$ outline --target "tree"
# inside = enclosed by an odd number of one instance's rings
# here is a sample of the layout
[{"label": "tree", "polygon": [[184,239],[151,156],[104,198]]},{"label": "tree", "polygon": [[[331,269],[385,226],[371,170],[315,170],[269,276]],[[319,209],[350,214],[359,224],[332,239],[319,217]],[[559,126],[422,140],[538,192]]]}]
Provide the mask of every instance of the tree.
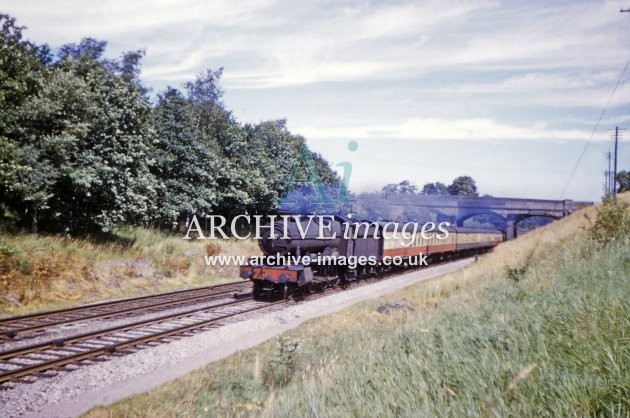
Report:
[{"label": "tree", "polygon": [[274,210],[302,150],[311,160],[320,179],[327,185],[339,183],[339,177],[324,158],[306,147],[305,139],[288,131],[285,121],[269,121],[243,127],[221,101],[223,93],[219,85],[222,70],[207,70],[185,85],[185,92],[168,87],[153,106],[139,77],[144,50],[126,52],[118,59],[104,59],[107,43],[91,38],[62,46],[54,57],[46,45],[39,46],[22,39],[22,30],[11,16],[0,14],[0,217],[21,227],[30,224],[32,231],[42,230],[81,233],[110,230],[119,224],[172,226],[173,222],[181,223],[194,214],[202,216],[217,213],[232,217],[238,214],[263,214]]},{"label": "tree", "polygon": [[448,195],[448,187],[444,184],[440,182],[436,182],[434,183],[426,183],[423,187],[421,194],[426,195]]},{"label": "tree", "polygon": [[[40,193],[38,186],[39,180],[45,181],[47,176],[41,176],[34,172],[38,167],[30,167],[23,157],[28,156],[21,149],[21,125],[19,121],[19,112],[25,102],[36,93],[43,78],[42,74],[45,70],[50,58],[49,48],[45,45],[39,46],[23,39],[22,32],[24,28],[17,25],[15,19],[5,14],[0,14],[0,180],[0,200],[3,211],[11,212],[19,220],[27,207],[38,206],[37,201],[46,200],[47,193]],[[48,169],[41,166],[41,174]]]},{"label": "tree", "polygon": [[55,163],[43,155],[43,150],[33,146],[27,145],[19,148],[17,152],[20,158],[21,162],[25,164],[25,169],[19,173],[17,178],[14,179],[14,183],[13,190],[17,191],[21,196],[27,208],[24,212],[28,215],[31,221],[31,231],[34,235],[38,233],[38,224],[41,212],[51,208],[49,203],[54,194],[53,189],[60,176],[59,170]]},{"label": "tree", "polygon": [[397,184],[388,184],[382,189],[382,193],[386,195],[390,195],[394,194],[399,195],[413,195],[417,194],[418,189],[416,185],[412,184],[409,180],[404,180]]},{"label": "tree", "polygon": [[97,106],[92,102],[87,85],[81,79],[58,68],[48,68],[46,77],[41,81],[38,93],[30,97],[18,110],[20,144],[16,152],[26,168],[15,175],[13,190],[19,193],[21,201],[25,204],[24,212],[30,214],[32,231],[36,233],[40,219],[44,221],[47,229],[63,230],[67,226],[62,218],[65,212],[59,209],[59,205],[64,205],[73,198],[70,178],[76,173],[75,163],[81,140],[89,133],[89,122],[96,114]]},{"label": "tree", "polygon": [[222,137],[229,125],[234,122],[231,112],[225,109],[221,99],[223,95],[223,90],[218,86],[223,69],[220,68],[215,71],[209,69],[205,72],[198,75],[194,81],[185,83],[184,86],[187,92],[187,96],[194,110],[195,120],[199,135],[197,139],[203,141],[217,153],[221,152],[220,142],[226,139]]},{"label": "tree", "polygon": [[617,192],[619,193],[623,192],[628,191],[630,190],[630,171],[628,171],[622,170],[617,173],[617,182],[619,186]]},{"label": "tree", "polygon": [[454,179],[452,183],[447,188],[448,194],[452,195],[467,196],[478,196],[477,187],[474,180],[469,176],[461,176]]},{"label": "tree", "polygon": [[382,192],[385,196],[396,194],[398,193],[398,185],[394,183],[390,183],[392,184],[387,184],[387,185],[383,187]]},{"label": "tree", "polygon": [[[62,47],[59,61],[49,69],[37,95],[32,96],[19,110],[21,146],[33,148],[28,154],[29,176],[23,177],[23,190],[37,192],[39,205],[48,207],[48,229],[87,232],[96,229],[108,231],[120,223],[139,224],[147,222],[154,207],[157,183],[149,170],[151,163],[148,144],[154,139],[149,117],[151,108],[138,83],[123,78],[115,62],[100,60],[106,43],[87,38],[78,45],[72,44]],[[50,180],[37,189],[28,186],[36,184],[28,178]],[[37,174],[44,167],[52,173]],[[30,200],[23,196],[25,203]]]},{"label": "tree", "polygon": [[195,214],[203,216],[209,215],[217,205],[217,196],[214,173],[218,171],[218,158],[206,147],[201,142],[196,140],[197,136],[195,117],[191,103],[177,90],[169,87],[166,91],[158,96],[158,102],[154,112],[154,124],[157,138],[151,151],[156,164],[150,169],[161,184],[158,191],[157,219],[160,226],[172,227],[175,223],[184,224],[185,220]]},{"label": "tree", "polygon": [[219,203],[222,213],[229,218],[242,214],[264,214],[272,211],[275,207],[277,195],[269,186],[265,179],[266,174],[264,170],[268,170],[270,165],[261,164],[263,160],[259,160],[257,155],[252,153],[252,147],[247,132],[235,123],[230,123],[222,134],[222,143],[223,165],[222,176],[219,181],[223,185]]},{"label": "tree", "polygon": [[410,181],[406,180],[402,180],[398,185],[398,190],[399,194],[404,195],[413,195],[417,193],[417,186],[413,184]]},{"label": "tree", "polygon": [[[259,168],[259,175],[266,183],[274,208],[279,198],[283,197],[290,182],[295,179],[290,178],[296,163],[300,162],[300,153],[305,145],[305,139],[298,135],[291,134],[286,127],[286,121],[281,120],[263,122],[257,125],[246,125],[245,129],[247,133],[249,146],[248,153],[242,154],[250,164]],[[319,154],[313,152],[307,148],[306,149],[317,173],[325,188],[331,192],[331,197],[338,196],[338,189],[334,190],[330,187],[340,182],[338,176],[325,159]],[[301,163],[296,174],[296,178],[303,179],[309,178],[305,167]],[[301,185],[296,183],[295,192],[303,195],[310,192],[305,190]],[[270,210],[264,203],[258,210]],[[266,201],[262,201],[259,206]]]},{"label": "tree", "polygon": [[74,212],[82,228],[94,223],[103,231],[109,231],[116,225],[124,223],[141,224],[148,222],[155,209],[154,205],[158,183],[149,170],[153,162],[150,157],[150,144],[155,140],[155,133],[151,125],[151,107],[140,86],[123,79],[120,73],[103,62],[91,59],[89,52],[65,63],[70,72],[83,77],[90,91],[91,100],[99,106],[96,116],[89,121],[89,130],[81,145],[77,161],[77,169],[72,177],[77,202],[82,208]]},{"label": "tree", "polygon": [[16,120],[18,109],[26,99],[36,93],[41,79],[41,74],[45,69],[51,58],[49,49],[46,45],[38,46],[28,41],[23,40],[22,32],[24,28],[17,25],[15,19],[5,14],[0,14],[0,133],[0,137],[15,139]]},{"label": "tree", "polygon": [[302,145],[299,139],[291,134],[286,127],[286,120],[275,120],[262,122],[256,125],[245,125],[245,129],[247,133],[250,146],[248,156],[250,163],[261,167],[261,172],[264,177],[270,189],[275,192],[278,199],[285,189],[297,157]]}]

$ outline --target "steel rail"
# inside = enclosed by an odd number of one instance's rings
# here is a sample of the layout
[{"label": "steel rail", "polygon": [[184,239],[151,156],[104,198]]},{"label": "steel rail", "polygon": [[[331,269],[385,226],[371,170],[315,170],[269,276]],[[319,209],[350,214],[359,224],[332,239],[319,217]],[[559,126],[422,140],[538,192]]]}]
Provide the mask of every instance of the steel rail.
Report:
[{"label": "steel rail", "polygon": [[[158,332],[124,341],[114,343],[100,347],[62,357],[57,359],[50,360],[35,364],[29,365],[5,372],[0,373],[0,384],[22,377],[55,368],[103,355],[110,354],[118,350],[166,338],[171,336],[180,334],[204,327],[228,318],[244,314],[277,305],[287,303],[284,301],[277,302],[258,306],[239,312],[230,313],[172,329]],[[245,302],[241,300],[219,305],[212,308]],[[172,317],[185,315],[172,315]],[[72,340],[77,338],[71,338],[67,340]],[[149,321],[141,321],[148,323]]]},{"label": "steel rail", "polygon": [[144,305],[132,307],[125,309],[102,313],[96,313],[89,315],[50,322],[19,328],[14,328],[4,331],[4,334],[13,337],[18,334],[26,332],[30,332],[53,327],[59,325],[93,319],[104,319],[118,316],[136,311],[145,312],[149,312],[159,308],[184,304],[200,300],[212,300],[234,291],[232,290],[180,299],[171,300],[149,305]]},{"label": "steel rail", "polygon": [[19,320],[28,320],[48,316],[54,314],[62,314],[80,310],[110,306],[112,305],[151,299],[192,292],[208,290],[212,290],[218,288],[228,286],[234,286],[249,282],[240,281],[232,282],[189,289],[185,289],[171,292],[162,293],[115,300],[82,305],[55,310],[46,311],[10,317],[0,318],[0,326],[8,322],[13,322]]},{"label": "steel rail", "polygon": [[[240,289],[234,289],[212,292],[212,290],[228,286],[245,287],[246,282],[235,282],[227,284],[187,290],[108,302],[92,305],[84,305],[61,310],[44,312],[17,317],[7,318],[0,322],[0,327],[6,328],[0,332],[12,339],[19,333],[31,332],[52,327],[63,324],[98,318],[103,319],[118,316],[136,311],[150,311],[164,307],[184,304],[207,298],[215,298]],[[140,301],[148,301],[155,300],[159,302],[136,305],[123,309],[103,312],[98,309],[114,307]],[[66,313],[76,314],[83,311],[89,314],[81,316],[63,317]],[[188,294],[193,296],[173,299],[171,297]],[[28,321],[39,321],[29,326]],[[61,316],[61,319],[54,319],[54,316]],[[20,324],[26,322],[26,325]]]},{"label": "steel rail", "polygon": [[63,347],[69,344],[73,344],[108,335],[117,332],[122,332],[150,325],[158,324],[187,317],[196,314],[227,306],[235,305],[252,299],[241,299],[195,309],[130,323],[77,335],[56,339],[11,350],[0,352],[0,360],[7,360],[21,355],[41,352],[47,349]]}]

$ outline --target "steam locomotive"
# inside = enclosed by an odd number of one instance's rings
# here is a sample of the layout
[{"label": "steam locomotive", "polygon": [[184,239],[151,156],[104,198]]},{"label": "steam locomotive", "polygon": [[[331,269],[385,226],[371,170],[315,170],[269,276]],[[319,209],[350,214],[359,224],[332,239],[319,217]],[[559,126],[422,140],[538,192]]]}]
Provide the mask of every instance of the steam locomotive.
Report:
[{"label": "steam locomotive", "polygon": [[426,224],[408,223],[356,221],[340,216],[295,215],[268,226],[261,236],[259,243],[263,256],[251,258],[247,264],[240,267],[240,277],[253,281],[253,296],[258,299],[272,294],[286,298],[322,290],[328,287],[344,286],[359,279],[386,273],[394,269],[425,265],[431,261],[442,260],[486,252],[504,240],[504,232],[499,230],[477,229],[451,226],[447,223],[436,224],[431,222]]}]

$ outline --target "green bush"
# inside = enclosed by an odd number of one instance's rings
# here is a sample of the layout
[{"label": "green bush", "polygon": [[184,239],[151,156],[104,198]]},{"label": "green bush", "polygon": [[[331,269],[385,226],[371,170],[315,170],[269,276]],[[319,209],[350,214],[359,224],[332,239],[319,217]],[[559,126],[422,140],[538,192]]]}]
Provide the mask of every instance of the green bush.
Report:
[{"label": "green bush", "polygon": [[628,204],[618,199],[612,197],[608,197],[603,200],[602,204],[598,210],[594,224],[587,231],[596,242],[603,246],[608,245],[614,242],[622,241],[626,239],[630,236],[630,210]]},{"label": "green bush", "polygon": [[16,251],[16,249],[8,243],[6,242],[1,238],[0,239],[0,255],[9,256],[13,255]]},{"label": "green bush", "polygon": [[519,267],[515,267],[505,266],[504,271],[505,269],[506,277],[507,279],[516,283],[520,282],[524,277],[527,270],[526,266]]},{"label": "green bush", "polygon": [[277,337],[276,349],[271,360],[267,364],[263,371],[263,381],[268,388],[278,387],[282,387],[290,382],[298,365],[298,355],[300,344],[299,340],[292,340],[290,336]]}]

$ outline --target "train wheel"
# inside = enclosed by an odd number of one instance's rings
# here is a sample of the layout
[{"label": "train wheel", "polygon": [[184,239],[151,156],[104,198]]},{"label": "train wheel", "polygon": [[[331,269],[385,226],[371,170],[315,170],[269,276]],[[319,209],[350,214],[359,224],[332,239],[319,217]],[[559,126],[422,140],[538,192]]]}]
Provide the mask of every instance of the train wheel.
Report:
[{"label": "train wheel", "polygon": [[252,294],[254,299],[260,299],[262,295],[262,283],[258,281],[254,281],[253,284]]},{"label": "train wheel", "polygon": [[303,286],[299,286],[292,292],[294,300],[297,302],[305,299],[308,292],[307,286],[305,285]]}]

